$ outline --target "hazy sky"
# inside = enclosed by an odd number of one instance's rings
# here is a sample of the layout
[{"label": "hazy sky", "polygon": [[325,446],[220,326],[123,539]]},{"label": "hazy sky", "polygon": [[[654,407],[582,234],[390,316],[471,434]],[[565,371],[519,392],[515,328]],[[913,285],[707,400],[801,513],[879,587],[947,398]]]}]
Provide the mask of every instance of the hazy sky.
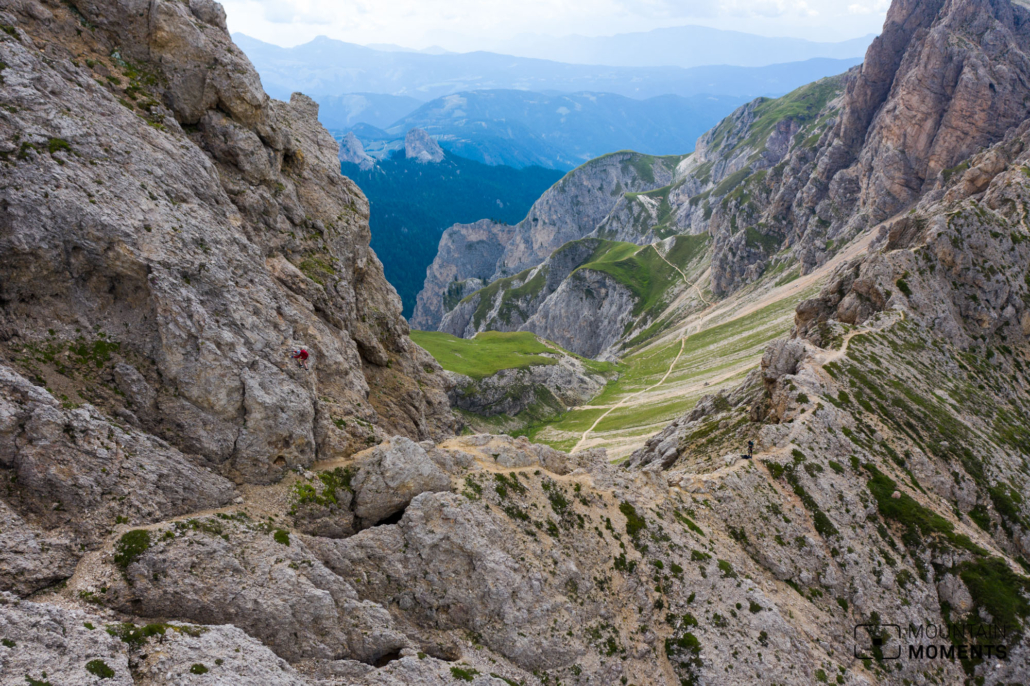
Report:
[{"label": "hazy sky", "polygon": [[321,35],[359,44],[390,43],[416,48],[438,45],[453,51],[483,50],[526,33],[560,36],[572,34],[599,36],[687,24],[698,24],[771,36],[791,36],[820,41],[844,40],[880,31],[890,0],[409,0],[222,0],[228,15],[229,28],[284,47],[299,44]]}]

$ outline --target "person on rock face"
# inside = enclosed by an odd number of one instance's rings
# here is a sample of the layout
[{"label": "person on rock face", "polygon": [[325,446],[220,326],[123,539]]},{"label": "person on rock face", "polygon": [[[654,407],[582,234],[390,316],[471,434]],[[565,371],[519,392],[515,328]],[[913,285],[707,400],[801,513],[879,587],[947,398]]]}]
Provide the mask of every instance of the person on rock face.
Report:
[{"label": "person on rock face", "polygon": [[309,357],[309,354],[307,350],[303,348],[294,351],[292,355],[292,359],[297,360],[299,366],[306,370],[308,369],[307,365],[307,361]]},{"label": "person on rock face", "polygon": [[748,444],[748,450],[747,459],[752,459],[753,457],[754,441],[749,439]]}]

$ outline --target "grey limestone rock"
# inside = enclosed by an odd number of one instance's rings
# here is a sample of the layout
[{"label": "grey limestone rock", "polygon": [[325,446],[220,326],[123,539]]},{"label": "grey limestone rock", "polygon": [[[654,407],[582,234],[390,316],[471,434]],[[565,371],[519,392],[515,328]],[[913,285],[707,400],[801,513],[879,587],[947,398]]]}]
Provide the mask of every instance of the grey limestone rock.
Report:
[{"label": "grey limestone rock", "polygon": [[438,163],[444,160],[444,152],[437,142],[424,130],[415,128],[408,131],[405,138],[405,158],[413,159],[422,164]]},{"label": "grey limestone rock", "polygon": [[456,224],[443,232],[435,259],[428,268],[425,284],[418,296],[411,322],[412,327],[423,330],[436,330],[442,318],[453,309],[467,296],[484,286],[496,269],[497,263],[514,233],[514,227],[489,220],[481,220],[472,224]]},{"label": "grey limestone rock", "polygon": [[2,535],[12,547],[2,553],[12,561],[0,574],[4,589],[26,594],[67,576],[84,549],[95,546],[117,522],[149,523],[199,510],[228,504],[236,495],[231,483],[157,438],[117,424],[90,406],[66,410],[47,392],[5,366],[0,366],[0,475],[5,483],[0,510],[6,521]]},{"label": "grey limestone rock", "polygon": [[98,594],[101,587],[109,590],[101,596],[106,605],[141,617],[156,618],[171,616],[203,624],[233,624],[265,644],[281,657],[292,662],[307,658],[356,660],[372,662],[409,644],[395,629],[386,608],[359,599],[350,583],[320,564],[301,536],[238,516],[230,517],[203,517],[160,526],[150,530],[149,544],[122,570],[108,553],[93,553],[85,563],[92,573],[76,575],[70,586],[72,592]]},{"label": "grey limestone rock", "polygon": [[[254,69],[226,34],[221,7],[212,1],[132,3],[133,9],[101,0],[77,7],[56,6],[44,22],[19,3],[5,8],[3,22],[20,28],[0,42],[5,81],[3,139],[21,141],[2,161],[4,220],[0,226],[0,266],[4,329],[0,346],[13,367],[62,390],[71,403],[87,402],[196,455],[239,482],[273,482],[292,466],[309,466],[318,452],[347,455],[365,447],[368,439],[401,432],[417,439],[448,436],[454,425],[446,400],[446,379],[408,338],[398,298],[369,247],[368,202],[339,171],[339,146],[317,122],[317,103],[298,93],[287,103],[268,99]],[[299,370],[287,356],[297,345],[309,348],[313,358],[310,371]],[[73,57],[64,46],[82,20],[93,26]],[[331,419],[359,418],[340,429]],[[388,364],[394,384],[381,383]]]},{"label": "grey limestone rock", "polygon": [[341,142],[338,157],[340,161],[359,165],[360,169],[365,170],[369,170],[375,166],[375,160],[366,153],[360,140],[355,136],[353,132],[348,132]]},{"label": "grey limestone rock", "polygon": [[355,474],[351,481],[354,492],[353,512],[364,526],[372,526],[403,510],[415,496],[428,491],[448,491],[452,485],[449,476],[434,463],[422,447],[408,439],[398,436],[373,449],[369,455],[359,460],[355,465]]},{"label": "grey limestone rock", "polygon": [[453,406],[484,417],[489,417],[501,414],[514,416],[531,407],[535,408],[535,415],[549,412],[557,414],[577,405],[584,404],[599,393],[607,382],[605,377],[587,370],[582,362],[571,356],[555,353],[556,363],[547,365],[535,365],[525,369],[506,369],[486,378],[477,380],[455,374],[455,388],[451,393]]},{"label": "grey limestone rock", "polygon": [[571,278],[565,280],[522,327],[585,357],[599,357],[622,337],[637,305],[637,300],[628,288],[602,272],[584,269],[575,272]]}]

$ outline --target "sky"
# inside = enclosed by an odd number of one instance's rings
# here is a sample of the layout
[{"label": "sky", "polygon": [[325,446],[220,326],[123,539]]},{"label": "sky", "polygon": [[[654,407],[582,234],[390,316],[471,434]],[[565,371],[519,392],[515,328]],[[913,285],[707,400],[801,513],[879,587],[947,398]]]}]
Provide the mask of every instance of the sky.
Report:
[{"label": "sky", "polygon": [[230,29],[285,48],[304,43],[320,35],[358,44],[390,43],[416,49],[437,46],[457,52],[488,50],[525,34],[600,36],[693,24],[770,36],[787,36],[819,41],[839,41],[880,32],[890,0],[410,0],[223,0]]}]

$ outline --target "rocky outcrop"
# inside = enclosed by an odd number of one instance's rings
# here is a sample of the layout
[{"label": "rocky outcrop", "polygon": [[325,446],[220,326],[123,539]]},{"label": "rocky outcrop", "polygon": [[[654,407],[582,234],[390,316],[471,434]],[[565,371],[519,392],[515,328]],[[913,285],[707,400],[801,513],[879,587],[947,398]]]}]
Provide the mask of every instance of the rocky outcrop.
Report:
[{"label": "rocky outcrop", "polygon": [[425,492],[450,491],[450,477],[430,459],[423,447],[403,437],[396,437],[388,443],[376,447],[369,456],[358,462],[351,486],[354,491],[354,513],[363,526],[373,526],[403,511],[415,496]]},{"label": "rocky outcrop", "polygon": [[555,358],[554,364],[536,365],[521,369],[505,369],[485,378],[477,380],[460,374],[451,374],[456,386],[451,392],[452,406],[481,417],[495,417],[499,415],[515,418],[526,411],[536,421],[561,414],[570,408],[585,404],[602,390],[608,381],[605,375],[590,370],[581,360],[563,353],[545,355]]},{"label": "rocky outcrop", "polygon": [[515,235],[498,263],[495,278],[511,275],[539,264],[565,243],[588,236],[602,222],[624,193],[649,191],[669,184],[679,157],[655,157],[629,152],[618,152],[593,160],[571,172],[543,195],[531,209],[525,220],[517,225]]},{"label": "rocky outcrop", "polygon": [[203,678],[284,686],[297,686],[308,683],[289,664],[239,628],[230,625],[200,626],[176,622],[151,624],[145,627],[116,621],[102,612],[71,609],[50,603],[21,601],[8,594],[0,593],[0,629],[6,641],[0,651],[0,665],[6,675],[26,683],[102,683],[116,685],[146,684],[156,686]]},{"label": "rocky outcrop", "polygon": [[436,330],[442,318],[466,297],[485,285],[495,272],[497,263],[514,234],[514,227],[489,220],[481,220],[473,224],[457,224],[447,229],[442,235],[436,257],[428,268],[424,287],[418,295],[416,306],[411,321],[411,327],[427,331]]},{"label": "rocky outcrop", "polygon": [[[452,282],[473,278],[485,280],[484,286],[504,278],[510,278],[541,264],[556,250],[566,244],[594,234],[595,230],[627,193],[641,193],[668,186],[680,157],[654,157],[631,152],[618,152],[590,161],[568,174],[536,202],[525,219],[513,228],[485,220],[470,225],[456,225],[444,233],[437,256],[427,271],[427,277],[411,325],[424,329],[439,324],[441,318],[457,305],[449,290]],[[648,235],[648,229],[634,241],[643,245]]]},{"label": "rocky outcrop", "polygon": [[[77,404],[85,402],[157,436],[239,482],[273,482],[291,467],[307,467],[320,455],[346,455],[387,434],[402,433],[419,439],[444,436],[454,428],[446,398],[446,382],[431,359],[409,341],[397,297],[368,246],[367,203],[357,188],[339,174],[338,145],[317,122],[317,104],[298,93],[287,103],[269,100],[248,60],[233,46],[214,3],[158,2],[128,13],[103,2],[82,4],[79,15],[64,5],[42,10],[33,2],[7,4],[2,21],[13,27],[0,42],[3,71],[3,209],[0,230],[0,347],[11,366]],[[312,351],[310,372],[291,364],[287,353],[300,344]],[[333,421],[350,417],[346,431]],[[82,21],[94,28],[79,36]]]},{"label": "rocky outcrop", "polygon": [[405,138],[404,147],[406,159],[412,159],[422,164],[439,163],[443,161],[445,156],[444,152],[437,142],[424,130],[415,128],[408,131]]},{"label": "rocky outcrop", "polygon": [[0,590],[13,590],[27,595],[69,576],[83,551],[96,546],[115,524],[128,521],[148,523],[227,504],[236,496],[231,483],[159,439],[106,418],[90,405],[72,409],[63,407],[50,393],[0,364],[0,472],[6,485],[0,510],[4,522],[0,536],[5,544],[0,559],[9,562],[0,568]]},{"label": "rocky outcrop", "polygon": [[860,326],[881,312],[899,310],[959,348],[966,349],[985,337],[1001,335],[1020,339],[1030,333],[1029,287],[1023,277],[1030,255],[1023,241],[1030,232],[1026,214],[1030,159],[1030,122],[1023,123],[1001,142],[970,158],[943,187],[927,194],[912,212],[883,226],[877,236],[875,253],[843,265],[833,274],[818,296],[798,305],[795,336],[823,344],[836,324]]},{"label": "rocky outcrop", "polygon": [[375,167],[375,159],[367,155],[361,142],[352,132],[348,132],[341,142],[338,157],[340,161],[346,163],[357,164],[362,171],[366,171]]},{"label": "rocky outcrop", "polygon": [[568,243],[554,253],[541,265],[512,277],[500,279],[462,299],[443,317],[438,327],[440,331],[464,338],[471,338],[478,332],[487,330],[508,331],[528,330],[526,325],[540,307],[562,284],[564,280],[607,244],[597,239],[586,239]]},{"label": "rocky outcrop", "polygon": [[82,564],[94,572],[75,577],[71,591],[96,595],[104,587],[103,604],[147,618],[174,616],[201,624],[233,624],[262,642],[282,658],[295,662],[304,658],[345,659],[372,662],[409,644],[396,629],[385,607],[359,600],[352,585],[323,566],[302,539],[242,516],[197,518],[153,528],[140,543],[132,538],[120,538],[112,564],[102,564],[100,554],[94,554]]}]

